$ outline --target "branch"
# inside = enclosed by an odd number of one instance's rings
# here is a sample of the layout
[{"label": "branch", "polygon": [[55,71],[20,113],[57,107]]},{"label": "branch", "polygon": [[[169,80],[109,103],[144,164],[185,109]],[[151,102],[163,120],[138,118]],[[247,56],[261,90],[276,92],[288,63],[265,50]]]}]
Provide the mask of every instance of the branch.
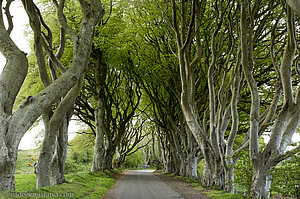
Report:
[{"label": "branch", "polygon": [[46,42],[45,38],[44,38],[42,43],[43,43],[44,48],[47,54],[49,55],[50,59],[60,71],[62,73],[66,72],[67,70],[67,68],[65,68],[53,52],[51,48]]},{"label": "branch", "polygon": [[[183,50],[190,45],[191,42],[193,37],[192,34],[194,24],[195,20],[195,8],[196,10],[195,6],[196,6],[195,0],[193,0],[192,3],[192,11],[191,18],[188,30],[187,38],[186,39],[184,42],[183,46],[180,48]],[[182,32],[181,34],[183,35],[184,33]]]},{"label": "branch", "polygon": [[31,27],[34,32],[34,42],[35,52],[39,69],[40,77],[43,84],[45,88],[51,84],[47,71],[46,63],[45,58],[43,52],[43,40],[41,30],[41,23],[39,15],[38,16],[39,11],[38,9],[32,0],[22,0],[22,2],[29,18],[30,24]]},{"label": "branch", "polygon": [[[260,99],[257,86],[252,74],[251,67],[253,63],[249,63],[249,60],[253,60],[253,58],[251,53],[249,53],[249,46],[247,41],[248,35],[247,36],[248,28],[248,16],[250,11],[249,9],[249,5],[247,0],[244,0],[242,3],[240,29],[241,27],[241,41],[242,63],[243,69],[248,85],[249,88],[251,92],[251,101],[252,99],[251,105],[250,128],[250,152],[252,160],[256,159],[259,154],[260,154],[258,141],[259,121],[260,115],[259,111],[260,107]],[[252,38],[253,34],[248,37]],[[252,17],[254,16],[249,16]]]},{"label": "branch", "polygon": [[105,21],[100,24],[104,25],[108,22],[110,18],[112,13],[112,9],[113,5],[112,0],[110,0],[110,11],[108,16],[106,20],[107,21]]},{"label": "branch", "polygon": [[[64,32],[65,32],[63,28],[60,29],[60,35],[61,41],[60,45],[59,50],[57,53],[59,57],[59,58],[55,56],[53,52],[52,45],[52,33],[50,29],[45,22],[39,10],[35,4],[36,11],[41,23],[48,33],[48,35],[45,35],[43,32],[43,41],[42,41],[44,48],[48,55],[49,55],[50,59],[61,72],[62,73],[66,72],[67,69],[63,66],[59,60],[60,57],[63,55],[65,43],[65,36]],[[55,72],[54,71],[56,77],[57,76]],[[54,79],[56,79],[55,77]]]},{"label": "branch", "polygon": [[62,27],[66,30],[70,37],[72,41],[74,46],[77,46],[78,37],[71,27],[68,25],[67,20],[63,12],[65,1],[66,0],[59,0],[59,4],[57,1],[58,0],[52,0],[57,10],[57,13],[58,19]]},{"label": "branch", "polygon": [[9,35],[12,31],[13,29],[13,23],[12,18],[13,18],[10,13],[10,10],[9,10],[11,3],[15,0],[6,0],[6,2],[7,2],[5,7],[4,7],[6,18],[7,16],[8,26],[7,31]]},{"label": "branch", "polygon": [[289,151],[286,151],[284,154],[280,155],[274,159],[274,160],[276,164],[292,156],[293,155],[297,154],[298,152],[299,154],[300,146],[299,144],[298,146],[293,149]]},{"label": "branch", "polygon": [[131,155],[140,149],[146,146],[150,143],[151,140],[149,140],[146,144],[139,147],[137,149],[132,152],[126,155],[129,156]]},{"label": "branch", "polygon": [[292,90],[291,75],[291,70],[293,63],[294,58],[296,49],[295,28],[295,23],[294,14],[292,10],[288,7],[287,12],[287,19],[288,39],[285,51],[283,57],[280,69],[281,74],[281,78],[283,87],[285,102],[289,104],[290,105],[294,104],[293,89]]},{"label": "branch", "polygon": [[72,107],[80,91],[84,81],[84,73],[83,73],[75,85],[67,94],[63,99],[56,109],[54,113],[51,118],[50,122],[50,126],[54,128],[53,129],[57,128],[58,129],[65,116],[65,115],[70,108],[71,107]]}]

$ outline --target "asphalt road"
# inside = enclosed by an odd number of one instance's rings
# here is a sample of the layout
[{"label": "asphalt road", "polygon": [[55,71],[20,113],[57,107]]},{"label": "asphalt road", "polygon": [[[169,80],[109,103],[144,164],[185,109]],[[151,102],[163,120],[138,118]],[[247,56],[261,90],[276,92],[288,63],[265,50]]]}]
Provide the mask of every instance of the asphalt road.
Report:
[{"label": "asphalt road", "polygon": [[111,191],[109,198],[120,199],[184,199],[180,194],[175,191],[157,177],[152,174],[153,170],[134,170],[132,171],[128,171],[124,178],[120,180],[115,189]]}]

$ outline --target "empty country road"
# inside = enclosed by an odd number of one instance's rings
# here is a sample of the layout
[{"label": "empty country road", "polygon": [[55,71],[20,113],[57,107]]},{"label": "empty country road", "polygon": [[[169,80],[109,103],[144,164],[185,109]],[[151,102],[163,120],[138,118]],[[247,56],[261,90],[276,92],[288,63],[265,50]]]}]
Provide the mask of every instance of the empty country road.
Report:
[{"label": "empty country road", "polygon": [[166,184],[157,177],[152,174],[153,170],[133,170],[128,172],[118,183],[104,198],[107,199],[185,199],[181,195],[172,189]]}]

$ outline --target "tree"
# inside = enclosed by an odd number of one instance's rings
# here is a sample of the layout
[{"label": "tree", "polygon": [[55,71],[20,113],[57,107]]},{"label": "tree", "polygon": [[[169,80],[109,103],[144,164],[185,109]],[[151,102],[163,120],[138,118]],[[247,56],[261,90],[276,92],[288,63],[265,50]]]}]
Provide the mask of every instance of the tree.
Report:
[{"label": "tree", "polygon": [[[298,111],[299,111],[298,88],[295,94],[292,85],[292,67],[297,45],[295,37],[295,20],[293,11],[287,6],[287,35],[286,44],[280,67],[277,64],[277,58],[274,54],[274,38],[271,44],[271,55],[273,63],[277,73],[277,83],[272,85],[277,87],[272,103],[269,107],[268,115],[272,118],[270,121],[274,121],[270,139],[265,149],[261,150],[258,143],[258,139],[262,128],[260,121],[262,117],[260,114],[260,99],[259,92],[256,81],[253,76],[254,59],[253,54],[253,45],[255,41],[253,31],[254,20],[257,13],[253,13],[249,8],[249,2],[243,0],[241,10],[241,19],[240,23],[241,35],[242,63],[243,69],[251,94],[250,134],[250,142],[249,146],[250,156],[253,167],[253,175],[250,193],[250,198],[269,198],[269,193],[270,183],[268,183],[270,175],[269,170],[285,158],[287,154],[292,152],[286,152],[286,147],[291,141],[292,136],[300,122]],[[283,105],[276,118],[274,113],[280,100],[283,92]],[[254,4],[253,7],[258,8],[259,4]],[[269,120],[267,116],[264,120]],[[275,24],[275,30],[278,23]]]},{"label": "tree", "polygon": [[[220,153],[223,149],[224,142],[222,142],[222,135],[218,141],[218,132],[216,120],[215,103],[215,93],[213,79],[213,73],[216,66],[217,56],[216,45],[216,37],[220,30],[224,17],[226,11],[225,7],[231,7],[229,2],[223,6],[221,2],[216,1],[214,9],[216,10],[215,15],[215,20],[210,20],[216,24],[211,40],[211,47],[212,55],[208,72],[209,103],[210,113],[210,139],[206,135],[206,124],[201,125],[199,121],[200,121],[198,109],[195,98],[195,94],[197,89],[196,84],[196,79],[194,71],[201,59],[202,53],[202,48],[200,26],[205,17],[206,6],[206,2],[194,0],[195,1],[188,2],[182,1],[180,5],[175,1],[171,1],[171,8],[169,12],[162,12],[165,20],[173,31],[177,46],[177,57],[180,70],[181,84],[181,98],[180,103],[186,123],[198,144],[204,157],[205,163],[205,167],[202,182],[204,186],[215,186],[219,188],[224,188],[223,169],[221,166],[222,157]],[[228,122],[220,123],[220,129],[224,131]],[[220,113],[221,118],[226,117],[229,111],[226,112],[223,106],[224,113]]]},{"label": "tree", "polygon": [[77,134],[68,144],[70,146],[71,150],[70,149],[71,157],[73,154],[73,158],[77,164],[77,161],[86,162],[90,162],[93,153],[94,139],[94,134],[90,132],[90,129],[85,130],[80,130]]},{"label": "tree", "polygon": [[143,117],[139,116],[139,120],[135,120],[133,119],[127,124],[125,133],[126,132],[121,141],[119,145],[116,149],[116,156],[114,159],[113,164],[113,168],[119,168],[119,170],[127,157],[135,153],[135,152],[148,145],[150,141],[146,142],[147,143],[143,144],[144,138],[149,137],[149,135],[152,129],[151,128],[150,123],[149,125],[147,121],[146,123],[146,118],[141,118]]},{"label": "tree", "polygon": [[[13,113],[13,104],[27,74],[28,66],[28,62],[25,54],[18,48],[10,37],[9,34],[13,26],[9,12],[10,0],[6,5],[6,11],[9,23],[7,31],[4,25],[4,17],[1,11],[0,15],[1,19],[0,24],[0,50],[6,59],[6,64],[0,76],[0,83],[1,97],[0,101],[1,107],[0,120],[2,124],[0,130],[1,136],[0,140],[1,144],[0,164],[1,168],[0,177],[0,190],[14,190],[15,185],[14,174],[16,162],[18,146],[22,137],[25,133],[42,113],[50,107],[62,97],[64,97],[58,108],[59,109],[68,109],[69,105],[81,83],[82,78],[88,62],[93,40],[95,26],[104,14],[100,1],[87,2],[85,1],[80,1],[80,5],[82,13],[82,27],[77,35],[68,24],[64,15],[63,10],[65,1],[53,2],[57,9],[58,17],[59,21],[70,37],[73,43],[73,58],[72,63],[68,70],[52,83],[48,83],[47,87],[35,96],[29,96]],[[38,8],[29,0],[24,0],[23,4],[28,14],[32,13],[38,14]],[[54,117],[50,124],[58,127],[52,131],[57,131],[61,123],[60,117]],[[41,18],[31,18],[31,23],[37,27],[41,22]],[[36,47],[42,47],[43,38],[40,38],[39,42]],[[36,50],[36,57],[41,56],[42,51]],[[45,74],[45,68],[40,68],[40,75]],[[49,151],[53,151],[54,146],[49,145]],[[39,67],[46,66],[40,62]],[[1,7],[4,1],[0,1]],[[59,111],[54,114],[58,116]],[[38,29],[33,32],[37,33]],[[42,184],[49,184],[47,182]]]},{"label": "tree", "polygon": [[77,101],[76,114],[85,122],[90,126],[95,134],[95,140],[94,159],[91,170],[96,171],[112,169],[112,161],[117,147],[119,147],[122,140],[127,134],[128,126],[135,115],[142,96],[141,89],[138,83],[134,79],[126,70],[126,62],[123,62],[125,69],[119,69],[113,65],[110,64],[108,59],[99,49],[94,51],[95,56],[93,61],[94,65],[94,69],[86,78],[89,83],[84,88],[82,93],[83,93]]}]

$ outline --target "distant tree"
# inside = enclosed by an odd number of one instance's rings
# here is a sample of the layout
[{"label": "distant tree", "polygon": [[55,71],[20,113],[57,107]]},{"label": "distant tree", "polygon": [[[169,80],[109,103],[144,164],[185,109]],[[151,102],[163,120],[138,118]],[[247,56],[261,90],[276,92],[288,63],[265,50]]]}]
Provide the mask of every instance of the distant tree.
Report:
[{"label": "distant tree", "polygon": [[142,119],[139,115],[139,119],[137,120],[134,118],[130,121],[126,127],[126,132],[123,138],[119,144],[116,149],[116,155],[113,162],[113,167],[116,168],[121,168],[122,165],[128,156],[135,153],[138,150],[148,145],[150,141],[145,141],[144,138],[149,137],[149,136],[151,132],[151,127],[144,117],[144,119]]},{"label": "distant tree", "polygon": [[68,144],[71,149],[70,152],[73,156],[74,157],[76,156],[76,160],[74,159],[77,163],[77,161],[89,162],[92,158],[94,142],[94,135],[88,131],[90,131],[89,129],[87,132],[83,131],[79,131],[78,133]]}]

